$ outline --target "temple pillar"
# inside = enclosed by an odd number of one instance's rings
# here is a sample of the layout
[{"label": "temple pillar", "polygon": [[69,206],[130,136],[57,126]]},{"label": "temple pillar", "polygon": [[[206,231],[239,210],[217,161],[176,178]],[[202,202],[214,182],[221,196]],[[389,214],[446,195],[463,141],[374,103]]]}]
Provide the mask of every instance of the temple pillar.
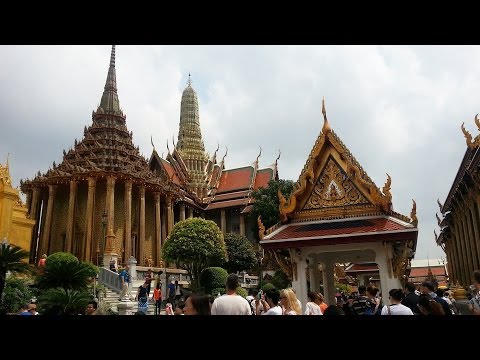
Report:
[{"label": "temple pillar", "polygon": [[163,213],[161,217],[161,238],[162,248],[167,236],[167,218],[166,207],[166,203],[162,206],[161,204],[160,207],[160,211],[163,212]]},{"label": "temple pillar", "polygon": [[461,232],[462,226],[459,218],[460,214],[460,210],[457,206],[453,215],[455,227],[454,228],[456,232],[456,240],[458,248],[458,255],[457,261],[459,268],[460,273],[459,274],[459,280],[461,285],[463,286],[465,282],[465,269],[466,267],[464,249],[462,239],[462,230]]},{"label": "temple pillar", "polygon": [[[96,178],[92,177],[89,177],[88,180],[87,206],[86,213],[86,223],[85,234],[86,234],[84,247],[85,249],[85,261],[92,261],[92,244],[93,222],[93,215],[94,209],[93,209],[96,187]],[[99,245],[100,241],[97,239],[97,248]],[[77,241],[81,241],[78,238]]]},{"label": "temple pillar", "polygon": [[39,257],[37,253],[36,254],[38,243],[38,238],[40,219],[40,211],[38,211],[40,206],[40,188],[34,187],[32,193],[32,199],[31,204],[29,210],[29,218],[36,221],[32,230],[32,235],[30,253],[30,263],[36,263]]},{"label": "temple pillar", "polygon": [[140,205],[140,209],[139,232],[139,239],[138,243],[139,247],[139,262],[146,264],[145,263],[145,208],[145,185],[144,187],[143,185],[139,187]]},{"label": "temple pillar", "polygon": [[193,218],[194,216],[194,209],[193,207],[189,207],[188,210],[188,218]]},{"label": "temple pillar", "polygon": [[167,196],[166,199],[167,222],[167,238],[173,228],[173,220],[174,222],[173,215],[173,201],[171,196]]},{"label": "temple pillar", "polygon": [[115,177],[113,176],[107,176],[107,186],[106,199],[107,219],[107,223],[106,227],[108,232],[108,229],[112,229],[113,232],[115,232],[114,221],[114,199],[115,181]]},{"label": "temple pillar", "polygon": [[336,305],[335,295],[336,291],[334,283],[334,261],[325,261],[322,263],[323,285],[325,302],[329,305]]},{"label": "temple pillar", "polygon": [[320,292],[320,277],[321,275],[319,269],[318,262],[316,256],[312,256],[309,260],[309,264],[310,286],[310,290],[314,292]]},{"label": "temple pillar", "polygon": [[453,242],[454,248],[453,246],[455,258],[452,261],[455,267],[456,271],[456,279],[459,284],[463,283],[463,274],[461,265],[462,259],[461,249],[459,237],[458,226],[454,217],[454,225],[450,224],[453,234]]},{"label": "temple pillar", "polygon": [[180,221],[186,220],[185,219],[185,212],[186,214],[185,207],[185,203],[182,202],[180,205]]},{"label": "temple pillar", "polygon": [[226,212],[223,208],[221,211],[221,230],[224,235],[226,234]]},{"label": "temple pillar", "polygon": [[245,215],[241,213],[239,215],[239,225],[240,235],[245,236]]},{"label": "temple pillar", "polygon": [[476,239],[479,239],[478,234],[478,230],[475,226],[474,222],[475,216],[474,204],[473,199],[469,197],[467,204],[468,206],[466,210],[467,220],[467,224],[469,236],[469,242],[472,258],[473,269],[472,274],[474,270],[480,269],[480,255],[477,251],[476,244]]},{"label": "temple pillar", "polygon": [[466,205],[467,204],[463,203],[464,208],[462,208],[460,219],[461,225],[462,235],[462,239],[464,248],[465,260],[465,286],[468,286],[470,283],[470,275],[473,271],[472,256],[469,246],[468,239],[468,233],[466,223]]},{"label": "temple pillar", "polygon": [[67,220],[66,239],[65,247],[64,251],[72,253],[72,248],[74,233],[75,204],[76,194],[77,188],[77,184],[76,180],[70,180],[70,187],[69,200]]},{"label": "temple pillar", "polygon": [[49,189],[48,196],[48,200],[46,216],[45,225],[42,240],[42,249],[41,253],[49,255],[50,239],[51,228],[53,211],[54,202],[57,186],[58,185],[48,185]]},{"label": "temple pillar", "polygon": [[32,197],[32,191],[27,191],[26,196],[26,202],[25,204],[28,211],[30,212]]},{"label": "temple pillar", "polygon": [[153,257],[155,266],[158,266],[160,262],[161,256],[162,243],[161,234],[161,220],[160,205],[161,207],[160,198],[160,192],[154,193],[155,209],[155,232],[154,243],[155,243],[153,251],[155,252]]},{"label": "temple pillar", "polygon": [[125,223],[124,246],[124,262],[132,256],[132,221],[131,215],[132,217],[132,180],[127,180],[125,183]]}]

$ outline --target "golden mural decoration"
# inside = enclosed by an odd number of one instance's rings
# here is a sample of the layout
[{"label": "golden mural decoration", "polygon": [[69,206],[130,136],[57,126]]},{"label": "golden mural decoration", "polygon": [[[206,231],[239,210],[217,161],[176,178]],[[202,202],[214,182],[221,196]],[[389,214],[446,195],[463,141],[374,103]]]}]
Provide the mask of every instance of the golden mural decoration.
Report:
[{"label": "golden mural decoration", "polygon": [[297,274],[296,263],[291,261],[291,257],[289,251],[288,253],[279,249],[277,250],[267,250],[269,258],[274,260],[275,264],[279,266],[281,270],[285,273],[290,281],[296,280],[298,279]]},{"label": "golden mural decoration", "polygon": [[405,274],[406,270],[410,265],[411,260],[414,255],[414,243],[412,239],[407,242],[395,243],[393,246],[393,256],[391,261],[394,274],[396,277],[401,278]]},{"label": "golden mural decoration", "polygon": [[9,168],[8,159],[7,162],[5,166],[2,166],[2,164],[0,164],[0,181],[4,183],[5,185],[10,186],[11,186],[11,178],[9,172]]},{"label": "golden mural decoration", "polygon": [[310,197],[307,201],[304,210],[317,209],[325,207],[331,207],[351,205],[362,204],[368,204],[369,202],[342,171],[336,163],[330,158],[328,161],[324,171],[319,178],[314,188]]}]

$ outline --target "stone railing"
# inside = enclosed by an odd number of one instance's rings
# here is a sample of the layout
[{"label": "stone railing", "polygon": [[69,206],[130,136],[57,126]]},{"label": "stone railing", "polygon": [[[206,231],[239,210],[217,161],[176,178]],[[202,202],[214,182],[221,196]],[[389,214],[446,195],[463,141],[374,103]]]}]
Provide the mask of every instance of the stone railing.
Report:
[{"label": "stone railing", "polygon": [[116,272],[111,271],[108,269],[100,267],[99,279],[99,283],[104,285],[112,290],[120,293],[121,291],[121,282],[119,276],[120,275]]}]

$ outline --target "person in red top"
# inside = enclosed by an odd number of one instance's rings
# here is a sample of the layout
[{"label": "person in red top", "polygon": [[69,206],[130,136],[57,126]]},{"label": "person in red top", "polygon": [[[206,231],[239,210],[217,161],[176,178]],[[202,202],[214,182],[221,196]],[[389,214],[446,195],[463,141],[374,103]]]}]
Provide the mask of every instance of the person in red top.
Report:
[{"label": "person in red top", "polygon": [[162,300],[162,296],[161,283],[159,282],[157,282],[156,287],[154,290],[153,295],[152,297],[155,302],[155,315],[160,315],[161,304]]},{"label": "person in red top", "polygon": [[45,254],[44,253],[38,263],[38,273],[43,275],[45,267],[46,263],[47,255]]}]

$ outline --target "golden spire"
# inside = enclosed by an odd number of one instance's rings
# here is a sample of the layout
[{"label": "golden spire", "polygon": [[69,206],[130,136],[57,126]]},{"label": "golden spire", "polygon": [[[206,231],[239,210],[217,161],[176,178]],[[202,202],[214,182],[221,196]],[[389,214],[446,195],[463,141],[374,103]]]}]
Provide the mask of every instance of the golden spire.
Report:
[{"label": "golden spire", "polygon": [[323,133],[325,134],[330,131],[331,131],[331,128],[328,121],[326,113],[325,104],[325,100],[323,96],[322,101],[322,112],[324,120],[324,124],[322,130]]}]

